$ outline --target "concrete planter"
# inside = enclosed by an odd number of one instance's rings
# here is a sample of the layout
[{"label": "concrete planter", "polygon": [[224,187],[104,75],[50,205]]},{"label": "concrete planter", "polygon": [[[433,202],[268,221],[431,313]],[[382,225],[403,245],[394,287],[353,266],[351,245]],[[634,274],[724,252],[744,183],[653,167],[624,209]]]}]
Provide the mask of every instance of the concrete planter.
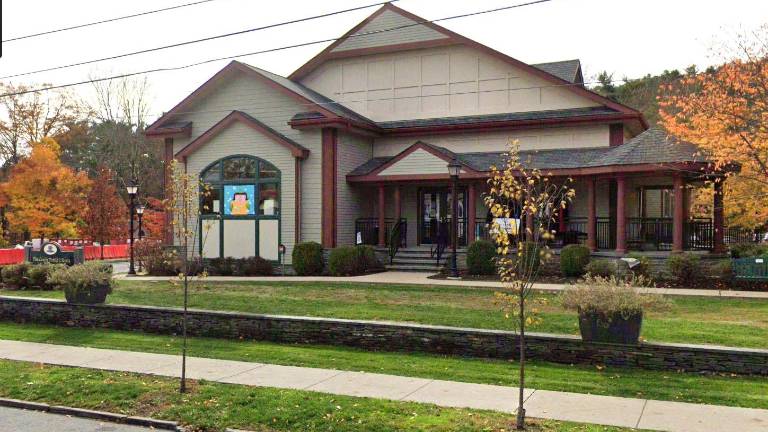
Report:
[{"label": "concrete planter", "polygon": [[102,284],[90,289],[74,291],[70,290],[65,290],[65,298],[68,303],[77,304],[85,304],[89,305],[105,303],[106,298],[110,290],[109,284]]},{"label": "concrete planter", "polygon": [[610,323],[606,326],[597,314],[579,313],[579,326],[582,339],[586,342],[613,343],[617,344],[634,345],[638,344],[643,317],[642,312],[625,318],[619,313],[615,313],[611,318]]}]

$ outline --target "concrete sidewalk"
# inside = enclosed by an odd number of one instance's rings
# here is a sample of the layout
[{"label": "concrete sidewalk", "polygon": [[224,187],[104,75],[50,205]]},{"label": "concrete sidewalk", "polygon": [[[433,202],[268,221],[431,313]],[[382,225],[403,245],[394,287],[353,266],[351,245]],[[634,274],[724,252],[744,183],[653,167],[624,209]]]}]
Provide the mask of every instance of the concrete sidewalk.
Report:
[{"label": "concrete sidewalk", "polygon": [[[310,368],[202,358],[188,358],[187,377],[235,384],[305,390],[334,394],[426,403],[442,406],[495,410],[512,414],[516,408],[517,388],[509,387],[326,369]],[[753,409],[581,394],[530,389],[526,391],[528,415],[532,417],[673,432],[756,432],[768,430],[768,410]],[[178,377],[180,373],[180,356],[0,340],[0,358],[60,365]]]},{"label": "concrete sidewalk", "polygon": [[[429,279],[433,274],[422,272],[403,272],[390,271],[360,276],[348,277],[316,276],[279,276],[259,277],[211,276],[206,278],[207,281],[260,282],[335,282],[358,283],[406,284],[490,288],[502,288],[501,282],[493,281]],[[735,298],[745,298],[768,299],[768,292],[725,290],[714,290],[671,288],[642,288],[644,292],[667,295],[693,296]],[[129,276],[125,274],[118,274],[115,278],[125,280],[148,281],[161,281],[176,279],[175,277],[149,276]],[[564,284],[554,284],[540,283],[534,285],[535,289],[543,291],[561,291],[570,285]]]}]

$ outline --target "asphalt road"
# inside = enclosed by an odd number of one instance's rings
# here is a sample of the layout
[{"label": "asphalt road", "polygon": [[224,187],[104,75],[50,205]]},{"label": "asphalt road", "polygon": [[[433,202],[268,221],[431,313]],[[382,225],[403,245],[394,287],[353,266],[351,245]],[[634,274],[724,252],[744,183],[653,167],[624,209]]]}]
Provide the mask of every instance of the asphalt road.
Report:
[{"label": "asphalt road", "polygon": [[34,411],[30,411],[12,408],[0,407],[0,431],[31,432],[49,431],[54,432],[141,432],[156,431],[154,429],[125,425],[106,423],[100,421]]}]

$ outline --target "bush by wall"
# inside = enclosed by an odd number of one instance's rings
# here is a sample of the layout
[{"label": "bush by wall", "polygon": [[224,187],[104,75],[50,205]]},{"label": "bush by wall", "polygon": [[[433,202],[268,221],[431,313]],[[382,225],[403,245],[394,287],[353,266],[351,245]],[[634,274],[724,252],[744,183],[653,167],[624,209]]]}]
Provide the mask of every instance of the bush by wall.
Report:
[{"label": "bush by wall", "polygon": [[166,248],[159,242],[147,240],[136,241],[134,252],[136,258],[142,265],[144,269],[149,275],[156,276],[173,276],[179,274],[179,263],[177,253],[171,248]]},{"label": "bush by wall", "polygon": [[0,272],[5,287],[9,289],[23,289],[28,285],[27,272],[30,264],[22,263],[20,264],[15,264],[4,266]]},{"label": "bush by wall", "polygon": [[560,263],[561,271],[564,276],[580,276],[584,274],[586,267],[590,261],[590,252],[589,248],[583,245],[575,244],[570,244],[563,248],[560,253]]},{"label": "bush by wall", "polygon": [[635,253],[630,253],[626,257],[635,259],[639,262],[630,270],[636,275],[641,276],[648,278],[651,276],[651,264],[650,259],[646,256],[641,254]]},{"label": "bush by wall", "polygon": [[27,272],[27,276],[28,288],[33,288],[37,289],[50,290],[55,288],[50,281],[51,275],[55,272],[67,268],[67,266],[63,264],[39,264],[37,265],[29,265]]},{"label": "bush by wall", "polygon": [[744,244],[738,244],[730,246],[730,250],[732,258],[744,258],[768,255],[768,245],[755,243],[746,243]]},{"label": "bush by wall", "polygon": [[295,245],[292,254],[292,263],[295,273],[300,276],[313,276],[322,274],[324,266],[323,253],[323,248],[318,242],[305,242]]},{"label": "bush by wall", "polygon": [[615,276],[616,272],[616,266],[614,262],[610,260],[604,259],[596,259],[598,260],[593,260],[588,263],[585,268],[586,273],[592,276],[597,276],[605,278]]},{"label": "bush by wall", "polygon": [[678,253],[670,255],[667,261],[667,268],[672,276],[678,284],[685,286],[693,285],[702,275],[702,270],[699,256],[691,253]]},{"label": "bush by wall", "polygon": [[477,240],[470,244],[467,250],[466,263],[467,261],[467,272],[471,275],[492,275],[496,273],[496,265],[495,261],[496,255],[496,247],[491,241],[485,240]]},{"label": "bush by wall", "polygon": [[343,246],[331,250],[328,261],[329,273],[334,276],[352,276],[365,274],[367,272],[379,269],[381,265],[375,255],[373,247],[361,245],[362,246]]},{"label": "bush by wall", "polygon": [[235,261],[235,275],[242,276],[269,276],[273,275],[274,270],[271,262],[263,258],[257,256],[244,258]]}]

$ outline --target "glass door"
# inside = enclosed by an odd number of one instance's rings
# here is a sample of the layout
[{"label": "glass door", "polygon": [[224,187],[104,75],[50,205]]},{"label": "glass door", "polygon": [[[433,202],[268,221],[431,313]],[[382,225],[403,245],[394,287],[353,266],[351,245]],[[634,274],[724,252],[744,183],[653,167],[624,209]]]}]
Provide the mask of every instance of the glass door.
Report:
[{"label": "glass door", "polygon": [[[432,244],[436,243],[440,234],[448,236],[448,241],[451,238],[450,234],[452,227],[452,198],[450,189],[446,188],[430,188],[421,190],[419,195],[419,208],[420,212],[419,221],[419,244]],[[458,235],[459,245],[466,245],[466,196],[465,191],[460,189],[458,192]]]}]

